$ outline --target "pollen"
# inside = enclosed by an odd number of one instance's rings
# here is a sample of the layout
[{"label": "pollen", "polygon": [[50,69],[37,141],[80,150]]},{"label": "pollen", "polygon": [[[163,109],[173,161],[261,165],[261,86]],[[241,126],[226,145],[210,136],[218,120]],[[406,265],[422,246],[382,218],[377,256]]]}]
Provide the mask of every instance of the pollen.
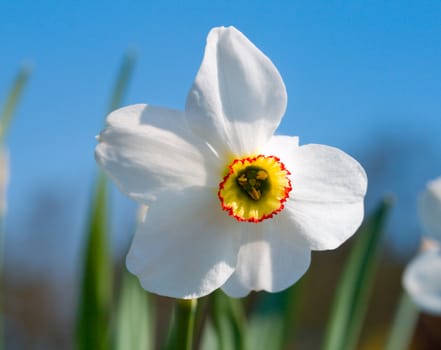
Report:
[{"label": "pollen", "polygon": [[269,156],[259,155],[254,157],[247,157],[234,160],[227,168],[227,173],[219,185],[218,196],[221,202],[222,209],[237,220],[243,222],[250,222],[257,223],[270,218],[282,211],[292,189],[291,182],[289,178],[290,173],[280,159],[274,156]]}]

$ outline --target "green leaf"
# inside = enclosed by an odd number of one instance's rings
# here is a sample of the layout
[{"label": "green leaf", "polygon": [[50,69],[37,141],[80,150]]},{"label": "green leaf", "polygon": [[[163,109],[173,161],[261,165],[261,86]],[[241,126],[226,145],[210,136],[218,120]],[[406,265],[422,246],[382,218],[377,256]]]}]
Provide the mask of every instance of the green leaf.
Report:
[{"label": "green leaf", "polygon": [[[77,345],[79,349],[90,349],[97,350],[110,348],[110,329],[111,323],[113,278],[112,271],[112,263],[110,255],[108,231],[107,204],[108,190],[105,176],[100,171],[95,186],[95,192],[92,202],[87,233],[87,239],[85,249],[85,258],[83,270],[83,276],[77,319]],[[134,55],[128,53],[124,58],[110,102],[110,110],[119,107],[128,85],[135,61]]]},{"label": "green leaf", "polygon": [[300,281],[285,291],[278,293],[261,293],[261,298],[257,308],[253,313],[250,320],[247,335],[247,343],[250,349],[260,350],[289,348],[291,342],[295,333],[299,314],[300,314],[302,297],[305,289],[306,275]]},{"label": "green leaf", "polygon": [[341,278],[338,285],[327,327],[323,349],[326,350],[350,350],[356,347],[362,325],[365,315],[369,297],[373,284],[375,275],[376,261],[380,240],[391,205],[391,200],[384,199],[368,220],[362,226],[357,235],[357,239],[346,264]]},{"label": "green leaf", "polygon": [[3,143],[6,133],[8,129],[13,118],[15,112],[31,73],[31,70],[29,66],[23,66],[18,73],[12,86],[3,108],[0,114],[0,143]]},{"label": "green leaf", "polygon": [[77,329],[77,344],[79,349],[92,349],[96,350],[103,349],[109,349],[110,343],[109,339],[110,325],[110,319],[112,295],[112,267],[109,250],[107,207],[107,201],[108,191],[105,176],[100,172],[97,183],[90,213],[85,254],[85,260],[83,270],[83,277],[78,310]]},{"label": "green leaf", "polygon": [[213,303],[212,314],[212,320],[215,331],[217,335],[218,350],[225,350],[230,349],[243,350],[247,348],[245,331],[246,319],[241,300],[230,298],[224,294],[221,290],[216,290],[210,297]]},{"label": "green leaf", "polygon": [[[206,322],[204,322],[204,327],[200,346],[200,350],[201,349],[220,350],[222,348],[219,347],[218,336],[210,320],[206,320]],[[232,341],[231,344],[231,349],[234,349]]]},{"label": "green leaf", "polygon": [[154,329],[155,326],[153,318],[154,310],[150,299],[150,295],[145,291],[141,287],[138,279],[128,272],[124,271],[122,284],[122,288],[116,318],[116,341],[115,350],[149,350],[153,349]]},{"label": "green leaf", "polygon": [[419,316],[419,311],[406,293],[407,292],[403,291],[401,296],[397,310],[394,319],[391,330],[385,350],[403,350],[408,348],[411,340],[414,333],[416,324]]},{"label": "green leaf", "polygon": [[171,327],[166,342],[166,350],[191,350],[193,346],[193,342],[195,331],[195,322],[197,310],[197,299],[176,299],[175,304],[174,311],[171,323]]},{"label": "green leaf", "polygon": [[130,51],[125,54],[122,62],[118,75],[114,89],[111,97],[108,111],[110,112],[120,107],[127,90],[129,83],[133,73],[134,67],[136,60],[136,55],[134,51]]},{"label": "green leaf", "polygon": [[[11,88],[5,103],[0,114],[0,153],[1,151],[0,157],[7,157],[7,154],[4,154],[5,150],[3,149],[4,145],[4,141],[11,122],[15,114],[15,112],[31,72],[29,67],[23,66],[18,73],[16,78]],[[4,228],[4,212],[0,208],[0,280],[2,280],[1,276],[3,275],[3,262]],[[3,317],[3,309],[0,307],[0,349],[4,348]],[[0,177],[8,177],[8,172],[7,159],[3,160],[0,165],[4,168],[0,168],[0,172],[6,172],[6,174],[3,173]],[[0,184],[0,186],[7,186],[7,182],[6,184]],[[0,198],[0,201],[6,200],[6,198]],[[0,291],[0,302],[2,299],[2,295]],[[1,284],[0,286],[0,290],[3,290]],[[4,204],[0,203],[0,207]]]}]

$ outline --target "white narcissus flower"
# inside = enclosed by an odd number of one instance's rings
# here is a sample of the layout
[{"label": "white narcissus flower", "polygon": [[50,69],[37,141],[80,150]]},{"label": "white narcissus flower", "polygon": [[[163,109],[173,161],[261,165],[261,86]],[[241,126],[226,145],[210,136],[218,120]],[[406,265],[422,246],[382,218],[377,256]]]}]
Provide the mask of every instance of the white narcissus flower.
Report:
[{"label": "white narcissus flower", "polygon": [[433,181],[429,182],[424,192],[422,192],[419,198],[419,212],[422,225],[425,231],[426,236],[430,241],[414,259],[409,264],[406,268],[403,277],[403,283],[406,290],[414,302],[422,311],[436,315],[441,315],[441,177]]},{"label": "white narcissus flower", "polygon": [[354,233],[363,219],[367,177],[360,163],[336,148],[314,144],[299,146],[297,137],[273,135],[286,109],[287,99],[286,90],[280,74],[270,60],[234,27],[218,27],[209,32],[203,61],[189,94],[184,112],[147,105],[133,105],[116,110],[108,116],[106,129],[100,134],[96,152],[97,161],[123,192],[150,208],[134,237],[127,259],[127,268],[137,276],[146,290],[163,295],[180,298],[201,297],[220,287],[230,296],[243,297],[253,290],[280,291],[290,286],[304,274],[310,263],[310,250],[335,249]]},{"label": "white narcissus flower", "polygon": [[8,152],[5,150],[0,149],[0,217],[5,215],[7,206],[7,202],[6,197],[7,193],[7,189],[9,178],[9,161]]}]

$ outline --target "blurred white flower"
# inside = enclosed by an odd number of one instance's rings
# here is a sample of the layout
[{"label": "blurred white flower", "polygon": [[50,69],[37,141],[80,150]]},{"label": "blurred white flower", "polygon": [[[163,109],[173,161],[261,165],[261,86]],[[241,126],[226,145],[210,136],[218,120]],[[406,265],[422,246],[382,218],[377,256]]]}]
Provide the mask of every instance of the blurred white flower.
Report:
[{"label": "blurred white flower", "polygon": [[7,202],[6,198],[7,192],[7,188],[9,180],[9,159],[7,151],[3,149],[0,149],[0,217],[5,215],[7,206]]},{"label": "blurred white flower", "polygon": [[406,268],[403,277],[403,283],[406,290],[417,306],[423,311],[432,314],[441,315],[441,177],[428,183],[425,191],[419,196],[419,212],[422,225],[425,231],[426,237],[423,241],[422,250],[409,264]]},{"label": "blurred white flower", "polygon": [[253,290],[280,291],[290,286],[304,274],[310,263],[310,250],[335,249],[354,233],[363,219],[367,179],[364,171],[357,161],[336,148],[314,144],[299,146],[297,137],[273,135],[286,109],[287,99],[284,83],[273,63],[240,32],[234,28],[218,27],[209,32],[203,61],[189,94],[184,112],[147,105],[132,105],[115,111],[108,116],[106,129],[100,134],[96,152],[96,160],[124,192],[149,208],[134,237],[127,259],[127,268],[137,276],[146,290],[171,297],[186,298],[201,297],[220,287],[230,296],[243,297]]}]

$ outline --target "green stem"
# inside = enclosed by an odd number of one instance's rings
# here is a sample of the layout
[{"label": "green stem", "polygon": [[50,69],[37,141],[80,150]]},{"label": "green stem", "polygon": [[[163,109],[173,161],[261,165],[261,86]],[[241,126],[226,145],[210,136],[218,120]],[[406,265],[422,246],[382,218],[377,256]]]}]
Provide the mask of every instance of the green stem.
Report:
[{"label": "green stem", "polygon": [[197,304],[197,299],[191,299],[187,300],[181,299],[177,301],[175,312],[175,336],[174,340],[175,342],[174,347],[177,349],[188,350],[192,350],[194,331],[195,319]]}]

